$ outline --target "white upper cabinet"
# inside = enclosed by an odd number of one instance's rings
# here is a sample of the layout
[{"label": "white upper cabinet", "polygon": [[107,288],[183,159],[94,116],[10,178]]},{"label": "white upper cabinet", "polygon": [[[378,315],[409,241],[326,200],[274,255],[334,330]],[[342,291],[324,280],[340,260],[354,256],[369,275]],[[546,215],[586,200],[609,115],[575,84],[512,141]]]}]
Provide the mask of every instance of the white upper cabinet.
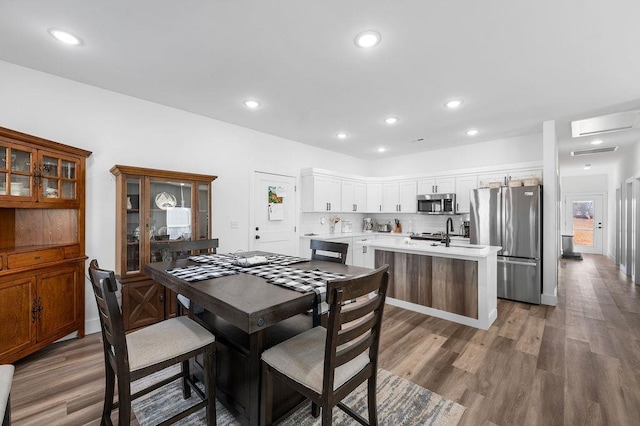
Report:
[{"label": "white upper cabinet", "polygon": [[362,212],[366,211],[367,190],[366,183],[348,180],[342,180],[342,188],[341,207],[343,212]]},{"label": "white upper cabinet", "polygon": [[415,213],[417,210],[417,182],[415,181],[400,182],[399,187],[399,196],[398,200],[399,208],[399,212],[406,213]]},{"label": "white upper cabinet", "polygon": [[302,204],[303,212],[341,212],[341,179],[334,177],[319,175],[307,175],[302,177]]},{"label": "white upper cabinet", "polygon": [[389,213],[415,213],[417,209],[416,191],[417,186],[416,181],[404,181],[402,182],[391,182],[383,184],[382,208],[382,212]]},{"label": "white upper cabinet", "polygon": [[383,187],[382,183],[366,183],[366,206],[367,204],[366,212],[373,213],[382,212],[383,194]]},{"label": "white upper cabinet", "polygon": [[447,193],[455,193],[456,187],[456,181],[455,177],[447,177],[445,178],[436,178],[424,179],[418,180],[418,194],[424,194]]},{"label": "white upper cabinet", "polygon": [[500,171],[478,175],[478,187],[487,187],[494,183],[500,183],[501,186],[507,186],[510,180],[520,180],[528,178],[537,178],[540,184],[542,183],[542,169],[521,169],[523,170],[504,171]]},{"label": "white upper cabinet", "polygon": [[470,191],[478,188],[478,179],[476,175],[471,176],[462,176],[456,178],[456,192],[457,213],[470,213]]},{"label": "white upper cabinet", "polygon": [[382,208],[382,212],[386,213],[389,212],[398,212],[398,202],[399,184],[396,182],[392,182],[383,184]]}]

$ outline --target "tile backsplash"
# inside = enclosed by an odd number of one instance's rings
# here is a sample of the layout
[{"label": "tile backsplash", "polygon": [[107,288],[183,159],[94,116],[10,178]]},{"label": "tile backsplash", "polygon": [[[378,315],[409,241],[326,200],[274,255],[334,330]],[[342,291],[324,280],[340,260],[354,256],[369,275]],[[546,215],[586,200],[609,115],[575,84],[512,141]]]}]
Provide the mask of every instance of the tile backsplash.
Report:
[{"label": "tile backsplash", "polygon": [[[393,230],[395,227],[395,219],[399,219],[401,224],[403,233],[409,233],[434,232],[445,231],[445,227],[447,218],[452,217],[454,228],[453,234],[459,234],[461,226],[464,220],[469,220],[469,214],[457,215],[450,216],[446,215],[399,214],[371,214],[349,213],[302,213],[300,221],[300,235],[308,233],[325,234],[330,232],[330,224],[332,218],[338,217],[342,220],[347,220],[352,222],[352,232],[361,232],[363,228],[364,217],[369,217],[373,219],[374,223],[374,231],[377,223],[381,224],[390,223]],[[341,233],[341,224],[339,221],[335,228],[335,233]],[[321,218],[324,218],[324,224],[321,224]]]}]

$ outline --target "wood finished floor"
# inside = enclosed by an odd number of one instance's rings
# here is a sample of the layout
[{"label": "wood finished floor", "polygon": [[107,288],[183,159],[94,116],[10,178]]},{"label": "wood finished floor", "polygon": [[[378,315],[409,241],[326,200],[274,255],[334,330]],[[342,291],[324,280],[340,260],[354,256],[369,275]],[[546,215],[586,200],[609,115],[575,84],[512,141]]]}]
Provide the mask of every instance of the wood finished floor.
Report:
[{"label": "wood finished floor", "polygon": [[[499,300],[497,320],[487,332],[389,306],[385,310],[380,358],[381,367],[468,407],[460,425],[638,425],[640,417],[640,287],[634,286],[606,257],[586,255],[584,261],[562,261],[559,270],[559,298],[557,307],[539,306]],[[16,363],[15,381],[12,391],[13,425],[64,425],[99,424],[103,389],[103,370],[100,337],[96,333],[83,339],[55,344]]]}]

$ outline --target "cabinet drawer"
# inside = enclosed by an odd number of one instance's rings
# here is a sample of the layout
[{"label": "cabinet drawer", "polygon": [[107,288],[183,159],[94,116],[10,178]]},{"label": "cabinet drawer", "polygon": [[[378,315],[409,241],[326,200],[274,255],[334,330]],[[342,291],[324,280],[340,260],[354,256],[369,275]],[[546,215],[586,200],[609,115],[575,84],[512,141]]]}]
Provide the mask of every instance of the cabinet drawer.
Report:
[{"label": "cabinet drawer", "polygon": [[67,246],[63,247],[64,253],[64,259],[69,259],[76,258],[80,256],[80,246],[78,245],[74,245],[70,246]]},{"label": "cabinet drawer", "polygon": [[0,272],[3,269],[4,265],[4,255],[0,255]]},{"label": "cabinet drawer", "polygon": [[48,249],[35,251],[31,252],[11,254],[7,256],[7,268],[12,269],[30,266],[35,266],[44,263],[59,261],[64,258],[63,250],[60,248],[55,248],[53,249]]}]

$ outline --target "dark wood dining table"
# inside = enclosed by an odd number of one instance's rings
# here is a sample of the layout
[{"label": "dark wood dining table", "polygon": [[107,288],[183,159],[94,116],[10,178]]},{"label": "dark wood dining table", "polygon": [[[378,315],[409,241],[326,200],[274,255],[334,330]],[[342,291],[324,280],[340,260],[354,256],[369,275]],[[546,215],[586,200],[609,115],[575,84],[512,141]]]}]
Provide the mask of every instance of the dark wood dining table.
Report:
[{"label": "dark wood dining table", "polygon": [[[187,259],[173,261],[151,263],[144,266],[144,274],[170,289],[189,298],[191,302],[204,308],[196,318],[216,335],[217,357],[216,375],[217,397],[244,425],[260,425],[260,384],[261,380],[260,355],[264,350],[313,326],[311,315],[306,314],[315,304],[315,292],[303,293],[273,284],[258,276],[240,272],[236,274],[194,282],[188,282],[174,276],[166,271],[177,267],[197,264]],[[312,260],[291,265],[291,268],[306,270],[316,269],[355,276],[370,271],[365,268],[324,261]],[[301,402],[302,397],[283,385],[274,389],[274,418],[284,415]],[[257,252],[249,254],[269,254]]]}]

